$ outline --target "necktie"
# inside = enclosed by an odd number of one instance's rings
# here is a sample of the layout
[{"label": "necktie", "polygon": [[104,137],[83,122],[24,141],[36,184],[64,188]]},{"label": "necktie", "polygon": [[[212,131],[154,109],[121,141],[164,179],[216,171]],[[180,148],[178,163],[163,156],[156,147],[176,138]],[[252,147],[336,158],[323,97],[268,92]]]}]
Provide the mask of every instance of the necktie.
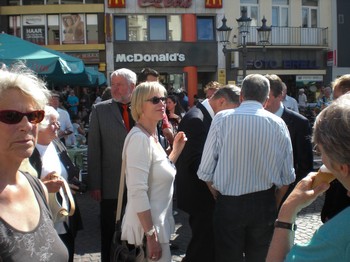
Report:
[{"label": "necktie", "polygon": [[130,130],[130,123],[129,119],[128,106],[127,104],[122,104],[122,106],[123,110],[122,115],[124,122],[126,128],[129,133]]}]

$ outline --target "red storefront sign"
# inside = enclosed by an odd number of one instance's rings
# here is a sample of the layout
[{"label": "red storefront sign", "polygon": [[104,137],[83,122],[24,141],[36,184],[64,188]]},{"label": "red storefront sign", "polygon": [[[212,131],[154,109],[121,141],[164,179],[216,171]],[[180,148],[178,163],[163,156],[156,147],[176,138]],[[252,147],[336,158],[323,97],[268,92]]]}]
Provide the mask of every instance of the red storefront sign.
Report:
[{"label": "red storefront sign", "polygon": [[205,0],[205,7],[208,8],[222,8],[222,0]]},{"label": "red storefront sign", "polygon": [[108,0],[108,7],[111,8],[125,8],[125,0]]}]

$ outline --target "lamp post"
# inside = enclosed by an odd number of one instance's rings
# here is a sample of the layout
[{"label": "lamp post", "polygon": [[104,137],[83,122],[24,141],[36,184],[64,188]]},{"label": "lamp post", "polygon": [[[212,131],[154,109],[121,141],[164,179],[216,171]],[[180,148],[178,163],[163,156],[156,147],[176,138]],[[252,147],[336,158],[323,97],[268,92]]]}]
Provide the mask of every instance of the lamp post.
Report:
[{"label": "lamp post", "polygon": [[[227,48],[227,46],[230,42],[229,40],[232,29],[226,25],[227,20],[224,15],[221,27],[217,28],[218,34],[219,42],[223,44],[223,48],[222,50],[225,55],[230,52],[237,51],[242,52],[243,64],[243,79],[246,75],[246,58],[248,50],[247,49],[246,37],[249,34],[250,26],[252,19],[249,17],[247,17],[247,11],[244,7],[241,11],[241,17],[237,19],[239,35],[242,40],[241,44],[241,48],[231,49],[233,48]],[[257,28],[259,39],[259,43],[257,44],[261,44],[264,46],[270,43],[269,40],[271,28],[266,26],[266,21],[265,16],[262,20],[262,26],[259,28]]]}]

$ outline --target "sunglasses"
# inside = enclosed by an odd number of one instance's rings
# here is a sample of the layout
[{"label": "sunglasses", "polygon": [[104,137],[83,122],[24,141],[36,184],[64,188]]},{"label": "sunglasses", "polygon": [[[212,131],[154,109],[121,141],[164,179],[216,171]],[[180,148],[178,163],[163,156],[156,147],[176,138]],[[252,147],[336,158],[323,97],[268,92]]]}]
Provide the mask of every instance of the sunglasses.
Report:
[{"label": "sunglasses", "polygon": [[15,124],[20,123],[24,116],[26,116],[29,122],[33,124],[37,124],[41,122],[43,119],[45,115],[45,111],[41,110],[31,111],[33,112],[24,113],[13,110],[2,110],[4,111],[0,111],[0,122],[2,122],[8,124]]},{"label": "sunglasses", "polygon": [[161,101],[164,103],[166,101],[166,97],[157,97],[155,96],[149,99],[145,100],[146,101],[153,102],[151,103],[155,105],[157,104]]}]

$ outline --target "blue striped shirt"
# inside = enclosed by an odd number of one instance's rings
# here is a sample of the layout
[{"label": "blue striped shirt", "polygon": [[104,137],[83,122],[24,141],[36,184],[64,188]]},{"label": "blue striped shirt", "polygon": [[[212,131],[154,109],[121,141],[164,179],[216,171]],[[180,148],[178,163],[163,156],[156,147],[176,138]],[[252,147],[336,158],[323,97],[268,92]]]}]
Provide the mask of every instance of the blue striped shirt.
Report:
[{"label": "blue striped shirt", "polygon": [[286,125],[282,119],[269,112],[263,108],[262,104],[255,101],[245,101],[237,108],[219,112],[214,118],[205,144],[200,166],[197,173],[200,180],[213,182],[213,186],[223,195],[237,196],[269,189],[274,185],[278,187],[292,183],[295,179],[295,172],[293,166],[293,159],[291,139]]}]

